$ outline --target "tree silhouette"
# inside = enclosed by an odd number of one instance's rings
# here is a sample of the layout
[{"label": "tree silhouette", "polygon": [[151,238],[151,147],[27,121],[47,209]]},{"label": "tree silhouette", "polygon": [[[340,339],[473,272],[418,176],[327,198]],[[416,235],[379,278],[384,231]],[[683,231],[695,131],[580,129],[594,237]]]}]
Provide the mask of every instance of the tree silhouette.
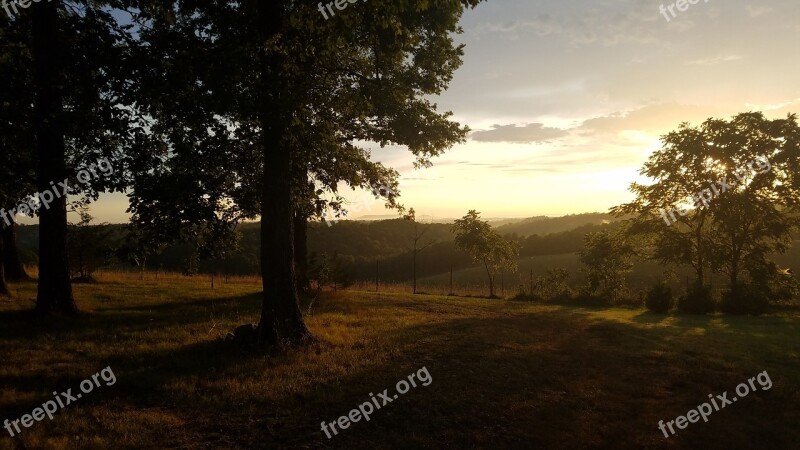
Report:
[{"label": "tree silhouette", "polygon": [[[425,96],[437,95],[446,87],[464,52],[451,38],[464,7],[477,5],[478,0],[421,5],[414,1],[374,1],[328,22],[321,20],[315,3],[249,0],[237,3],[178,4],[177,8],[145,10],[153,25],[141,31],[147,46],[148,71],[141,86],[164,149],[164,159],[142,157],[143,164],[152,163],[153,170],[140,171],[132,201],[134,220],[140,223],[168,223],[172,231],[188,223],[260,216],[264,297],[258,337],[264,345],[298,344],[311,340],[298,306],[294,229],[298,211],[330,192],[337,196],[339,182],[354,187],[382,187],[373,191],[394,207],[397,196],[396,172],[371,161],[371,153],[358,143],[406,145],[421,165],[429,165],[431,158],[464,139],[468,130],[450,120],[451,113],[441,113]],[[186,189],[168,202],[152,186],[162,187],[178,173]],[[305,186],[311,182],[316,188],[310,196]],[[171,92],[170,102],[163,102],[163,92]]]},{"label": "tree silhouette", "polygon": [[455,234],[455,245],[460,249],[466,252],[472,257],[473,261],[482,263],[487,274],[489,285],[489,297],[495,297],[495,287],[494,282],[497,271],[502,267],[516,271],[516,258],[518,254],[518,248],[514,242],[506,240],[485,221],[480,220],[480,213],[471,209],[463,218],[455,221],[451,231]]},{"label": "tree silhouette", "polygon": [[662,136],[663,149],[656,151],[644,165],[641,174],[653,180],[652,185],[632,184],[630,190],[636,194],[635,201],[612,208],[617,215],[633,213],[638,215],[631,221],[630,235],[644,234],[650,237],[650,257],[665,263],[688,264],[694,267],[699,285],[704,285],[708,267],[726,273],[732,290],[747,274],[748,280],[764,286],[777,272],[769,259],[771,254],[784,252],[791,242],[791,231],[798,227],[797,200],[800,186],[796,173],[800,132],[795,114],[784,119],[768,120],[760,113],[742,113],[729,120],[710,119],[695,127],[683,123],[678,130]]}]

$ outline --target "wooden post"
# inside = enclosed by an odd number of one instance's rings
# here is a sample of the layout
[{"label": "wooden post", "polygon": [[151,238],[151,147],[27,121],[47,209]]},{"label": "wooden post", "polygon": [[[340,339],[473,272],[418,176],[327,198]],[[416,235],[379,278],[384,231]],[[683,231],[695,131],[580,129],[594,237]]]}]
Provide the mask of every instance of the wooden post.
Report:
[{"label": "wooden post", "polygon": [[449,295],[454,295],[453,288],[453,267],[452,262],[451,260],[450,269],[450,276],[449,291]]},{"label": "wooden post", "polygon": [[211,286],[213,290],[215,286],[214,285],[214,273],[212,270],[211,277]]},{"label": "wooden post", "polygon": [[376,259],[375,283],[375,289],[376,293],[379,292],[379,263]]},{"label": "wooden post", "polygon": [[533,268],[531,268],[530,271],[530,296],[533,297],[534,293],[534,289],[533,272]]}]

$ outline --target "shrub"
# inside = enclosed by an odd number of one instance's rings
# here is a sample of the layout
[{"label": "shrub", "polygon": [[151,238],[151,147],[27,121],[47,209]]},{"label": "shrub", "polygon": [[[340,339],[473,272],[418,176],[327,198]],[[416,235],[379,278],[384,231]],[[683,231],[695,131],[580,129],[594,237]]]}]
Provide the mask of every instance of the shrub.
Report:
[{"label": "shrub", "polygon": [[643,305],[644,301],[644,297],[642,292],[636,292],[629,289],[626,287],[621,290],[619,294],[616,298],[612,303],[615,306],[638,309]]},{"label": "shrub", "polygon": [[673,307],[673,294],[671,288],[664,284],[659,284],[650,288],[646,294],[645,303],[647,309],[657,313],[666,313]]},{"label": "shrub", "polygon": [[755,315],[763,314],[766,310],[769,302],[768,296],[760,289],[746,285],[735,285],[723,295],[721,303],[721,311],[727,314],[742,315],[748,314]]},{"label": "shrub", "polygon": [[566,298],[571,298],[571,294],[570,289],[567,283],[569,276],[568,270],[561,268],[555,268],[548,270],[543,277],[538,278],[534,286],[532,296],[536,298],[557,303],[561,302]]},{"label": "shrub", "polygon": [[687,292],[678,299],[676,306],[679,312],[689,314],[707,314],[713,312],[715,308],[710,286],[706,286],[696,281]]}]

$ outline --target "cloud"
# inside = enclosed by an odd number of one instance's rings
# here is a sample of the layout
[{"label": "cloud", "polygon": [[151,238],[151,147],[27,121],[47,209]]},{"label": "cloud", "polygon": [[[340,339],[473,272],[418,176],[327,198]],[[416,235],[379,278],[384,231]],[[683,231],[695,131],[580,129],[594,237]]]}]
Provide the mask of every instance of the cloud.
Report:
[{"label": "cloud", "polygon": [[686,62],[686,65],[711,66],[726,62],[735,61],[743,59],[743,57],[739,55],[729,55],[725,56],[722,56],[710,58],[705,58]]},{"label": "cloud", "polygon": [[[505,39],[516,40],[533,35],[539,37],[557,36],[563,39],[565,43],[574,46],[597,44],[605,46],[614,46],[624,43],[653,44],[663,44],[662,40],[657,37],[658,33],[650,24],[653,20],[652,13],[634,2],[611,9],[596,8],[589,14],[576,14],[574,10],[556,11],[552,14],[544,13],[522,20],[508,20],[500,22],[485,22],[476,27],[473,31],[476,35],[499,34]],[[585,9],[585,5],[577,3],[574,8],[581,12]]]},{"label": "cloud", "polygon": [[745,104],[748,109],[758,111],[764,112],[766,117],[771,118],[783,118],[788,114],[795,114],[800,112],[800,98],[796,98],[782,102],[770,104],[759,104],[747,103]]},{"label": "cloud", "polygon": [[711,109],[675,103],[662,103],[649,105],[633,110],[625,112],[619,112],[586,120],[578,129],[589,134],[616,134],[631,130],[654,134],[658,134],[675,129],[680,123],[689,122],[696,124],[714,116],[715,112]]},{"label": "cloud", "polygon": [[539,143],[546,142],[566,136],[570,132],[557,128],[547,127],[540,123],[532,123],[525,125],[519,125],[514,124],[506,125],[493,125],[491,130],[476,131],[471,134],[471,138],[475,141],[480,142],[497,142],[520,143]]},{"label": "cloud", "polygon": [[747,5],[746,8],[750,17],[758,17],[765,14],[773,11],[773,9],[769,7],[763,6],[757,6]]}]

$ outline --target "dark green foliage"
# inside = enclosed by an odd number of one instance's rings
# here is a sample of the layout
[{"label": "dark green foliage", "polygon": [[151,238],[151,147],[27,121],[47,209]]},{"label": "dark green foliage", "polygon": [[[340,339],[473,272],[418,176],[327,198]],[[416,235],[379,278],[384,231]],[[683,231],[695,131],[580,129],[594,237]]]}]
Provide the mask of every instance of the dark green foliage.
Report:
[{"label": "dark green foliage", "polygon": [[547,271],[545,275],[537,279],[533,287],[533,296],[542,299],[543,301],[562,302],[571,298],[571,293],[567,281],[569,277],[569,270],[561,268],[554,268]]},{"label": "dark green foliage", "polygon": [[106,224],[90,225],[93,218],[85,209],[81,211],[81,220],[76,224],[71,224],[68,229],[67,244],[71,276],[83,281],[91,280],[93,272],[107,264],[109,257],[113,254],[114,246],[119,244],[114,239],[112,227]]},{"label": "dark green foliage", "polygon": [[673,294],[671,288],[661,282],[660,284],[655,285],[648,290],[645,300],[645,306],[651,311],[659,313],[667,313],[672,308],[673,300]]},{"label": "dark green foliage", "polygon": [[485,221],[480,220],[480,213],[471,209],[464,217],[455,221],[452,230],[455,235],[454,241],[457,248],[467,253],[472,257],[473,261],[482,263],[487,274],[489,285],[489,298],[496,298],[495,291],[495,278],[499,269],[506,268],[516,272],[516,259],[518,255],[518,248],[516,243],[505,239]]},{"label": "dark green foliage", "polygon": [[689,314],[705,314],[712,313],[715,308],[710,286],[703,285],[699,282],[695,282],[690,287],[686,293],[678,298],[676,305],[678,312]]},{"label": "dark green foliage", "polygon": [[727,314],[742,315],[762,315],[766,310],[769,303],[769,298],[763,290],[753,285],[738,284],[723,294],[720,306],[721,311]]},{"label": "dark green foliage", "polygon": [[323,253],[317,262],[317,254],[312,254],[309,259],[310,270],[309,274],[312,280],[315,281],[318,289],[330,286],[334,289],[345,289],[352,285],[352,278],[347,270],[342,264],[336,252],[331,257],[327,253]]},{"label": "dark green foliage", "polygon": [[584,239],[584,247],[580,252],[580,261],[585,266],[588,280],[587,293],[592,296],[596,295],[607,298],[610,303],[615,303],[625,289],[625,284],[626,275],[633,266],[632,260],[633,251],[626,239],[621,233],[611,233],[607,231],[587,234]]}]

